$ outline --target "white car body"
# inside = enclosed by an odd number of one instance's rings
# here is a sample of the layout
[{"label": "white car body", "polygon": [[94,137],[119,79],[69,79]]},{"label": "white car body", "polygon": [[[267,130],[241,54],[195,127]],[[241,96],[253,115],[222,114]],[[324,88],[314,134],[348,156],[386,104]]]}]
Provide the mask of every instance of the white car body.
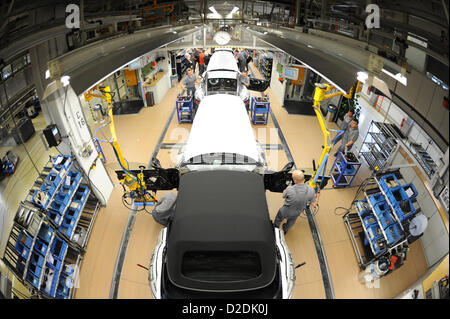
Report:
[{"label": "white car body", "polygon": [[[244,103],[249,103],[249,91],[241,82],[239,68],[238,70],[237,62],[232,51],[221,49],[215,52],[211,57],[206,70],[202,75],[203,80],[200,82],[199,87],[196,91],[195,96],[197,103],[200,103],[206,96],[223,93],[239,96]],[[216,91],[212,83],[219,81],[226,81],[231,85],[226,88],[222,89]]]},{"label": "white car body", "polygon": [[[177,159],[177,169],[187,168],[188,170],[225,169],[231,169],[251,171],[259,170],[262,174],[266,167],[266,161],[264,151],[256,139],[244,104],[240,98],[234,95],[222,94],[218,94],[205,97],[198,109],[187,142],[181,149]],[[202,165],[199,161],[202,155],[216,153],[221,158],[221,154],[227,154],[226,156],[236,155],[235,161],[231,158],[227,158],[225,162],[221,161],[220,162],[214,161],[214,157],[211,157],[211,163]]]}]

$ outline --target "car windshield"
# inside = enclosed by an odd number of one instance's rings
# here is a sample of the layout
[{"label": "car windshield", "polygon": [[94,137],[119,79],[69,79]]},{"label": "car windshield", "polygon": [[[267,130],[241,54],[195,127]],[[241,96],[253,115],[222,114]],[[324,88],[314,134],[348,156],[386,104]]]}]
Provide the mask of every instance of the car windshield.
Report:
[{"label": "car windshield", "polygon": [[261,263],[258,253],[245,251],[192,251],[184,253],[182,260],[181,272],[185,277],[199,281],[216,282],[244,281],[256,278],[262,274]]},{"label": "car windshield", "polygon": [[237,90],[237,81],[236,79],[226,78],[211,78],[207,80],[207,87],[208,93],[225,92],[234,92],[234,94]]},{"label": "car windshield", "polygon": [[236,165],[247,165],[252,164],[254,165],[259,164],[255,160],[247,156],[242,155],[234,153],[224,153],[220,152],[218,153],[212,153],[195,156],[188,160],[185,164],[197,164],[202,165],[206,164],[215,165],[227,165],[231,164]]}]

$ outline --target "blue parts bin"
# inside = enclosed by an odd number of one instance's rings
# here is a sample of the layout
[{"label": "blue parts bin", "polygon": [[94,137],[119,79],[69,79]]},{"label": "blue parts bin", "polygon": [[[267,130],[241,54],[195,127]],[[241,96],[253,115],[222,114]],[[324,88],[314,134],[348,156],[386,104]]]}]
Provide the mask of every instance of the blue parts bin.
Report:
[{"label": "blue parts bin", "polygon": [[51,220],[56,224],[59,225],[62,219],[62,215],[57,211],[51,210],[50,208],[47,213],[47,217]]},{"label": "blue parts bin", "polygon": [[[402,186],[405,193],[408,197],[410,199],[415,199],[418,195],[418,193],[414,185],[415,184],[410,183]],[[408,195],[411,193],[412,193],[412,195]]]},{"label": "blue parts bin", "polygon": [[386,192],[389,188],[401,185],[395,174],[389,174],[382,176],[379,180],[379,184],[383,190],[384,191]]},{"label": "blue parts bin", "polygon": [[385,202],[385,198],[382,193],[376,193],[374,194],[369,196],[369,200],[372,205],[373,206],[380,202]]},{"label": "blue parts bin", "polygon": [[26,276],[26,280],[33,286],[36,288],[38,288],[39,284],[39,277],[35,276],[32,272],[27,272]]},{"label": "blue parts bin", "polygon": [[84,186],[80,185],[82,186],[79,186],[73,198],[74,201],[76,201],[84,203],[86,200],[89,193],[90,192],[88,187]]},{"label": "blue parts bin", "polygon": [[404,235],[403,231],[400,228],[399,224],[397,223],[395,223],[387,228],[385,231],[387,237],[387,241],[390,245],[394,244],[400,240]]},{"label": "blue parts bin", "polygon": [[394,208],[396,213],[398,217],[401,222],[412,217],[416,214],[417,211],[413,204],[411,200],[407,200],[403,201],[394,205]]},{"label": "blue parts bin", "polygon": [[40,229],[38,233],[38,238],[42,239],[45,243],[49,243],[52,237],[54,232],[53,228],[46,224],[42,224]]},{"label": "blue parts bin", "polygon": [[67,170],[70,166],[72,164],[72,160],[71,156],[67,155],[58,155],[53,162],[53,166],[58,168],[56,169],[59,171],[60,169],[64,169]]},{"label": "blue parts bin", "polygon": [[33,249],[35,251],[39,253],[43,256],[45,256],[46,252],[47,252],[48,246],[47,244],[38,239],[36,239]]},{"label": "blue parts bin", "polygon": [[377,224],[377,222],[376,217],[372,214],[366,216],[362,219],[364,224],[366,228],[373,224]]},{"label": "blue parts bin", "polygon": [[29,236],[22,230],[18,235],[18,239],[15,245],[15,249],[19,255],[26,259],[27,259],[30,251],[31,246],[33,242],[33,237]]},{"label": "blue parts bin", "polygon": [[73,285],[73,281],[70,277],[64,276],[66,275],[61,274],[59,282],[57,286],[57,294],[65,296],[68,296],[70,291],[70,289]]},{"label": "blue parts bin", "polygon": [[33,264],[34,265],[41,268],[43,267],[45,261],[43,256],[38,253],[33,251],[31,254],[30,258],[29,265]]},{"label": "blue parts bin", "polygon": [[389,226],[393,224],[394,222],[393,216],[391,214],[391,210],[387,202],[386,201],[382,201],[373,205],[375,212],[373,213],[377,215],[379,221],[380,221],[382,228],[385,229]]},{"label": "blue parts bin", "polygon": [[68,244],[64,241],[58,238],[55,238],[52,243],[50,251],[53,257],[58,259],[62,261],[64,260],[64,257],[68,247]]}]

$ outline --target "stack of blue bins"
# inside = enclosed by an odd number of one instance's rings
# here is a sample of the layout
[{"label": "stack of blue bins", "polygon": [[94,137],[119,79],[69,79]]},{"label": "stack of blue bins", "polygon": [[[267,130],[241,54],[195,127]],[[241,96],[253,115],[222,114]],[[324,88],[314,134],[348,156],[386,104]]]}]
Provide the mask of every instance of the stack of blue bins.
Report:
[{"label": "stack of blue bins", "polygon": [[51,245],[50,250],[51,258],[46,261],[46,266],[49,271],[47,272],[52,273],[52,276],[48,276],[50,280],[46,280],[41,287],[41,291],[52,297],[55,296],[57,287],[58,279],[64,260],[65,255],[68,248],[68,244],[63,240],[55,237]]},{"label": "stack of blue bins", "polygon": [[57,287],[56,296],[54,296],[58,299],[69,299],[70,287],[74,285],[73,284],[74,269],[64,264],[62,270],[62,271],[59,282]]},{"label": "stack of blue bins", "polygon": [[[394,174],[388,174],[380,178],[379,184],[383,189],[395,211],[396,214],[401,222],[413,217],[417,212],[414,206],[412,201],[417,197],[418,193],[414,185],[411,183],[403,185],[400,183]],[[388,180],[395,180],[397,185],[392,187],[388,184]],[[408,195],[409,192],[412,195]]]},{"label": "stack of blue bins", "polygon": [[[367,232],[364,242],[364,246],[369,246],[369,239],[373,248],[374,255],[377,256],[385,252],[386,248],[384,242],[384,238],[376,218],[370,209],[366,209],[361,211],[358,211],[360,215],[365,228]],[[360,207],[364,207],[367,201],[362,199]]]},{"label": "stack of blue bins", "polygon": [[51,204],[47,213],[47,216],[58,225],[61,225],[64,214],[68,207],[78,185],[82,177],[80,172],[74,171],[69,171],[58,192],[55,196]]},{"label": "stack of blue bins", "polygon": [[86,201],[89,194],[89,188],[85,186],[80,185],[73,196],[72,200],[69,206],[65,212],[62,222],[60,226],[60,231],[64,234],[70,238],[74,232],[78,218],[82,211],[82,209]]},{"label": "stack of blue bins", "polygon": [[17,253],[25,259],[29,259],[28,258],[33,241],[33,238],[26,233],[22,230],[18,235],[18,239],[15,245],[15,250],[16,248]]},{"label": "stack of blue bins", "polygon": [[43,266],[44,267],[46,252],[47,254],[48,246],[54,233],[53,229],[46,224],[42,224],[34,244],[33,249],[30,253],[30,257],[28,265],[26,277],[25,279],[32,285],[36,288],[39,288],[39,279],[41,276]]},{"label": "stack of blue bins", "polygon": [[395,221],[393,217],[391,208],[385,198],[383,194],[378,193],[368,197],[374,209],[374,212],[377,216],[386,235],[386,239],[388,244],[390,245],[394,244],[403,238],[404,234],[398,222]]}]

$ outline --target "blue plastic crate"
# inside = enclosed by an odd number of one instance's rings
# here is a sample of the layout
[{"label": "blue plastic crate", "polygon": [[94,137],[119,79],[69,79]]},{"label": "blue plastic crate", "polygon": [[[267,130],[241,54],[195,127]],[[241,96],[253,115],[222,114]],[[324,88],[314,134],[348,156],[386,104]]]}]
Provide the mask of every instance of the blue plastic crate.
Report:
[{"label": "blue plastic crate", "polygon": [[50,226],[46,224],[42,224],[40,229],[39,230],[38,234],[38,238],[42,239],[44,242],[49,243],[51,239],[54,232],[54,231]]},{"label": "blue plastic crate", "polygon": [[65,204],[61,202],[54,200],[53,200],[50,205],[50,209],[51,209],[58,212],[61,215],[63,215],[68,205],[68,203]]},{"label": "blue plastic crate", "polygon": [[372,214],[372,211],[366,200],[359,200],[358,203],[358,207],[359,205],[358,211],[361,217],[366,216],[364,215]]},{"label": "blue plastic crate", "polygon": [[76,222],[76,219],[65,216],[64,217],[62,223],[62,225],[69,227],[74,227]]},{"label": "blue plastic crate", "polygon": [[384,240],[385,239],[380,238],[379,239],[372,241],[372,248],[373,246],[375,256],[377,256],[385,252],[387,248],[386,247]]},{"label": "blue plastic crate", "polygon": [[57,211],[55,211],[51,209],[50,208],[47,212],[47,217],[57,224],[58,225],[59,225],[62,219],[62,215]]},{"label": "blue plastic crate", "polygon": [[394,205],[395,212],[399,220],[402,222],[407,219],[415,215],[416,213],[416,209],[413,204],[411,200],[407,199],[409,200],[406,200],[402,203],[398,203]]},{"label": "blue plastic crate", "polygon": [[84,203],[86,200],[89,193],[89,188],[86,186],[80,185],[74,195],[73,200],[78,201]]},{"label": "blue plastic crate", "polygon": [[[417,189],[415,187],[413,183],[409,183],[402,186],[409,199],[415,199],[418,195]],[[407,191],[409,188],[413,193],[413,195],[409,196],[408,196]]]},{"label": "blue plastic crate", "polygon": [[50,259],[52,258],[48,258],[46,262],[46,266],[54,271],[59,272],[62,266],[62,261],[56,258]]},{"label": "blue plastic crate", "polygon": [[64,234],[70,238],[74,229],[74,227],[67,225],[63,223],[59,228],[60,232]]},{"label": "blue plastic crate", "polygon": [[[72,171],[69,171],[63,184],[70,187],[71,189],[75,190],[76,187],[79,183],[82,177],[81,173],[80,172],[71,170]],[[65,181],[69,181],[70,178],[70,181],[68,185]]]},{"label": "blue plastic crate", "polygon": [[390,188],[388,182],[393,181],[395,181],[397,185],[394,186],[400,186],[401,184],[395,175],[396,174],[388,174],[379,178],[379,183],[383,190],[386,191]]},{"label": "blue plastic crate", "polygon": [[58,238],[55,238],[52,243],[51,248],[51,252],[52,256],[57,258],[62,261],[67,250],[68,244],[64,241]]},{"label": "blue plastic crate", "polygon": [[370,203],[374,206],[376,204],[380,202],[385,201],[385,198],[383,194],[381,193],[376,193],[372,195],[369,195],[369,199]]},{"label": "blue plastic crate", "polygon": [[[50,202],[51,198],[53,195],[55,191],[55,187],[52,185],[48,186],[48,185],[43,184],[40,190],[36,190],[33,195],[32,198],[32,202],[37,206],[45,210]],[[47,197],[48,198],[44,201],[38,201],[38,194],[41,190]]]},{"label": "blue plastic crate", "polygon": [[16,242],[15,248],[18,254],[24,258],[25,259],[27,259],[31,248],[27,247],[18,241],[19,242]]},{"label": "blue plastic crate", "polygon": [[55,272],[54,271],[53,276],[50,276],[44,275],[42,280],[40,289],[45,293],[50,296],[54,296],[56,292],[56,288],[58,280],[57,276],[57,272]]},{"label": "blue plastic crate", "polygon": [[54,199],[56,201],[63,204],[63,205],[67,205],[71,197],[69,192],[66,193],[66,192],[60,190],[55,196]]},{"label": "blue plastic crate", "polygon": [[31,272],[27,272],[26,276],[26,280],[33,286],[36,288],[38,288],[39,282],[39,277],[37,277],[33,274]]},{"label": "blue plastic crate", "polygon": [[72,157],[69,155],[63,155],[59,154],[53,161],[53,165],[60,165],[66,167],[64,168],[68,168],[70,165],[72,161]]},{"label": "blue plastic crate", "polygon": [[56,292],[55,298],[58,299],[70,299],[69,296],[58,292]]},{"label": "blue plastic crate", "polygon": [[381,223],[383,228],[384,229],[393,224],[394,222],[393,218],[391,214],[391,210],[387,202],[385,201],[381,201],[383,202],[379,202],[374,205],[374,212],[377,216]]},{"label": "blue plastic crate", "polygon": [[387,237],[387,241],[390,245],[394,244],[403,238],[404,234],[400,227],[398,223],[395,223],[387,228],[385,231]]},{"label": "blue plastic crate", "polygon": [[62,273],[69,277],[72,277],[74,273],[74,269],[68,265],[64,264],[62,269]]},{"label": "blue plastic crate", "polygon": [[408,197],[402,186],[398,186],[391,188],[386,191],[386,195],[393,206],[394,205],[402,201],[408,199]]},{"label": "blue plastic crate", "polygon": [[47,252],[48,246],[47,244],[38,239],[36,239],[33,250],[39,253],[43,256],[45,256],[46,252]]},{"label": "blue plastic crate", "polygon": [[80,213],[80,210],[73,207],[69,207],[66,211],[65,213],[65,217],[75,220],[77,220],[78,217]]},{"label": "blue plastic crate", "polygon": [[23,231],[23,230],[19,232],[17,244],[18,242],[22,243],[25,246],[29,248],[31,248],[32,242],[33,242],[33,238]]},{"label": "blue plastic crate", "polygon": [[383,238],[383,234],[378,224],[371,224],[366,227],[367,231],[367,235],[369,240],[373,241],[380,238]]},{"label": "blue plastic crate", "polygon": [[377,224],[377,222],[376,218],[373,214],[369,214],[371,215],[368,215],[363,218],[363,222],[366,228],[371,225],[373,224]]},{"label": "blue plastic crate", "polygon": [[42,268],[44,264],[45,260],[43,256],[38,253],[33,251],[31,254],[29,262],[29,265],[32,264],[38,267]]},{"label": "blue plastic crate", "polygon": [[69,277],[67,277],[62,274],[61,274],[57,287],[57,293],[69,296],[69,294],[70,289],[73,285],[73,280]]},{"label": "blue plastic crate", "polygon": [[39,278],[40,277],[42,272],[42,268],[38,266],[35,264],[30,263],[28,267],[28,272],[30,272],[35,276]]},{"label": "blue plastic crate", "polygon": [[61,179],[60,175],[54,172],[50,172],[47,177],[46,176],[45,183],[48,185],[54,185],[56,187],[60,184],[61,180]]}]

